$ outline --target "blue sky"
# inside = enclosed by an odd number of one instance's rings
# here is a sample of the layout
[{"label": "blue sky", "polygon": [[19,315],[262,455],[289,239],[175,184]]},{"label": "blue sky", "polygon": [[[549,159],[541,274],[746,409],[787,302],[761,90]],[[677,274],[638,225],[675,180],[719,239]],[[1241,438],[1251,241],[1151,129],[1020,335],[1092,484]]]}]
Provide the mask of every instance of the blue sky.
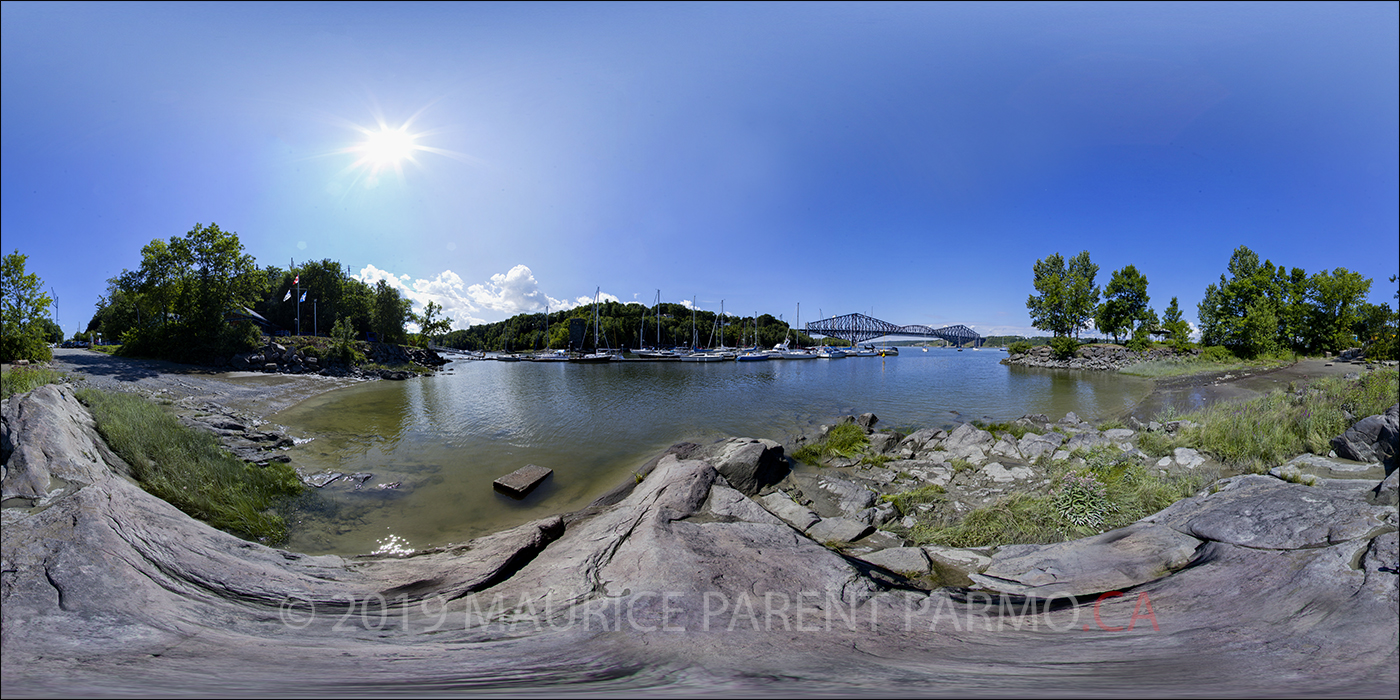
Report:
[{"label": "blue sky", "polygon": [[[461,326],[590,299],[595,289],[624,301],[697,301],[705,309],[804,316],[865,312],[898,324],[970,325],[984,334],[1034,334],[1024,307],[1036,259],[1088,249],[1105,285],[1111,272],[1131,263],[1147,276],[1158,312],[1176,295],[1188,317],[1239,244],[1289,268],[1354,270],[1375,280],[1370,301],[1395,303],[1389,276],[1400,270],[1400,86],[1397,3],[1341,4],[535,4],[5,4],[2,24],[3,249],[19,250],[59,299],[59,323],[70,333],[85,326],[108,278],[138,265],[141,246],[211,222],[236,233],[262,266],[331,257],[369,279],[392,278],[418,302],[441,302]],[[355,149],[380,122],[415,135],[412,159],[374,172]]]}]

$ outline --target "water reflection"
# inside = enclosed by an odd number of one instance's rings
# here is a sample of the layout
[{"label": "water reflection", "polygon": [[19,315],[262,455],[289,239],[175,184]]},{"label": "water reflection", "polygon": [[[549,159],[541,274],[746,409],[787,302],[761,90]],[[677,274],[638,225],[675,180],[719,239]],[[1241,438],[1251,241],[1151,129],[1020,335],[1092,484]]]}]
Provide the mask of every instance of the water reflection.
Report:
[{"label": "water reflection", "polygon": [[[1000,366],[1003,353],[942,351],[885,358],[749,363],[651,363],[601,364],[458,362],[449,373],[401,382],[372,382],[316,397],[273,417],[295,434],[318,439],[292,449],[294,464],[313,471],[370,472],[376,476],[357,491],[339,481],[316,494],[321,503],[301,514],[290,547],[301,551],[355,554],[373,551],[385,537],[396,536],[412,549],[444,544],[586,505],[669,445],[681,441],[708,442],[731,434],[783,441],[835,416],[873,411],[888,428],[946,427],[970,419],[1009,420],[1026,413],[1044,413],[1056,418],[1071,410],[1087,420],[1123,416],[1151,390],[1150,381],[1113,374],[1060,372]],[[498,493],[490,485],[494,479],[532,462],[555,470],[554,476],[520,502]],[[398,489],[378,488],[398,480]]]}]

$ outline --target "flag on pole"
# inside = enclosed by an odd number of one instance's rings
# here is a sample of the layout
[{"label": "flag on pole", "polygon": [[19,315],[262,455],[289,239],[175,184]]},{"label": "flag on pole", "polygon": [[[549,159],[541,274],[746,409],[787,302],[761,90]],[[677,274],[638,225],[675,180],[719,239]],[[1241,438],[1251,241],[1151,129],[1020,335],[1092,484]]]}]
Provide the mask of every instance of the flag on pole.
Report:
[{"label": "flag on pole", "polygon": [[302,292],[300,299],[299,297],[299,302],[304,302],[306,298],[308,292]]},{"label": "flag on pole", "polygon": [[284,302],[290,299],[291,295],[292,295],[292,291],[289,289],[285,295],[283,300]]},{"label": "flag on pole", "polygon": [[297,275],[294,280],[294,284],[299,284],[299,275]]}]

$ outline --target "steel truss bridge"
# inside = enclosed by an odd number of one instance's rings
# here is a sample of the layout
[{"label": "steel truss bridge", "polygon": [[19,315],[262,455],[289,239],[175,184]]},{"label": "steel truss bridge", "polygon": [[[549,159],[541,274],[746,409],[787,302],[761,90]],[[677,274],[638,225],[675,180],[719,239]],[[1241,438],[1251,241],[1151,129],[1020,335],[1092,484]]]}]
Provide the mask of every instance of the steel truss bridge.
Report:
[{"label": "steel truss bridge", "polygon": [[960,347],[970,343],[975,347],[980,347],[984,341],[983,337],[964,325],[954,325],[936,329],[922,325],[899,326],[883,320],[857,313],[853,313],[806,324],[804,329],[807,333],[844,339],[853,344],[863,343],[884,336],[938,337]]}]

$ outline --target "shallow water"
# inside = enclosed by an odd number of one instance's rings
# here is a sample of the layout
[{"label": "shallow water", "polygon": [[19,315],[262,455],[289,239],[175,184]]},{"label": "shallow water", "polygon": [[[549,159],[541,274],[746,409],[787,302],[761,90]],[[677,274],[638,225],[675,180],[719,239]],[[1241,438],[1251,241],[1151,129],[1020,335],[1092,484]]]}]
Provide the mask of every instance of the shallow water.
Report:
[{"label": "shallow water", "polygon": [[[436,377],[366,383],[315,397],[271,417],[295,436],[312,439],[291,449],[292,463],[308,471],[368,472],[375,475],[357,490],[342,480],[316,492],[299,513],[288,548],[309,553],[361,554],[384,548],[415,549],[461,541],[537,518],[584,507],[674,442],[710,442],[726,436],[767,437],[781,442],[841,415],[875,412],[884,428],[947,427],[966,420],[1010,420],[1029,412],[1058,418],[1070,410],[1089,421],[1124,416],[1152,390],[1152,381],[1111,373],[1049,371],[1000,365],[1001,351],[912,350],[895,357],[736,363],[611,363],[607,364],[454,362]],[[491,481],[528,463],[550,467],[555,473],[522,501],[494,492]],[[378,486],[399,481],[396,490]]]}]

